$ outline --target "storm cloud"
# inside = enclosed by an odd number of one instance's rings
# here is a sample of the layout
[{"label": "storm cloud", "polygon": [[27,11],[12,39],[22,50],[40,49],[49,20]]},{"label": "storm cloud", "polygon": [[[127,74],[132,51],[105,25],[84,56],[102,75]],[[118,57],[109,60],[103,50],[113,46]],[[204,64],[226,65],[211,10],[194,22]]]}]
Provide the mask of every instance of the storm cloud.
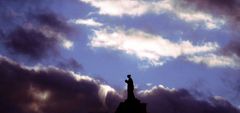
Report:
[{"label": "storm cloud", "polygon": [[[114,99],[115,102],[120,99],[116,94],[110,87],[106,87],[107,85],[102,84],[97,80],[91,78],[87,76],[82,76],[69,72],[60,69],[47,67],[43,68],[29,68],[20,65],[6,58],[0,57],[0,69],[1,75],[0,84],[1,84],[0,91],[0,103],[1,107],[0,112],[5,113],[11,113],[15,112],[20,113],[41,113],[39,112],[47,113],[51,113],[55,112],[60,113],[101,113],[106,112],[110,110],[108,106],[115,106],[112,104],[112,100],[107,99]],[[104,101],[111,102],[111,104],[105,104],[107,103]]]},{"label": "storm cloud", "polygon": [[58,17],[55,13],[47,12],[45,13],[41,13],[37,15],[33,16],[39,23],[39,24],[44,25],[46,25],[50,27],[54,30],[58,32],[70,33],[69,32],[73,29],[64,21],[63,21],[64,19],[59,16]]},{"label": "storm cloud", "polygon": [[17,28],[7,36],[6,42],[5,44],[7,48],[12,52],[10,53],[18,54],[22,54],[34,59],[39,59],[46,56],[50,55],[52,53],[58,53],[56,44],[57,46],[58,41],[56,38],[52,37],[48,37],[43,34],[43,33],[36,30],[31,29],[27,29],[20,27]]},{"label": "storm cloud", "polygon": [[24,55],[24,57],[30,58],[34,60],[38,60],[41,59],[46,58],[53,55],[59,55],[59,50],[60,46],[64,41],[69,40],[67,37],[73,29],[69,26],[63,17],[52,11],[46,5],[42,5],[49,3],[46,1],[40,1],[42,2],[34,1],[29,1],[25,3],[20,2],[16,0],[17,1],[2,1],[0,14],[3,16],[0,20],[1,29],[2,27],[1,34],[2,39],[1,41],[10,52],[9,53],[16,55]]},{"label": "storm cloud", "polygon": [[66,59],[62,61],[59,62],[57,66],[64,69],[74,70],[75,71],[82,70],[83,68],[83,67],[76,59],[72,58],[68,59]]},{"label": "storm cloud", "polygon": [[[21,65],[5,57],[0,57],[0,71],[1,75],[0,84],[1,84],[0,91],[0,98],[1,112],[6,113],[11,113],[15,112],[20,113],[51,113],[55,112],[60,113],[107,113],[114,112],[120,101],[123,101],[122,96],[109,86],[100,82],[100,81],[87,76],[75,74],[75,73],[52,67],[29,67]],[[142,91],[135,95],[143,102],[147,102],[147,109],[149,113],[197,113],[239,113],[239,111],[226,100],[220,98],[212,98],[208,101],[198,100],[186,90],[182,89],[177,90],[175,89],[169,89],[158,86],[151,89]]]},{"label": "storm cloud", "polygon": [[151,89],[143,91],[139,94],[141,98],[144,102],[148,103],[147,108],[148,106],[148,112],[151,113],[240,113],[240,111],[229,103],[229,102],[221,97],[216,96],[209,99],[208,101],[204,100],[199,100],[190,94],[187,90],[183,89],[172,89],[166,88],[162,86],[156,86]]},{"label": "storm cloud", "polygon": [[239,57],[240,57],[240,41],[236,40],[233,40],[229,42],[222,50],[223,53],[227,55],[235,54],[236,55]]},{"label": "storm cloud", "polygon": [[181,1],[177,1],[177,4],[175,4],[181,7],[188,8],[189,8],[193,10],[197,10],[202,11],[213,14],[215,16],[220,17],[218,18],[223,18],[225,19],[233,25],[240,24],[240,1],[238,0],[185,0]]}]

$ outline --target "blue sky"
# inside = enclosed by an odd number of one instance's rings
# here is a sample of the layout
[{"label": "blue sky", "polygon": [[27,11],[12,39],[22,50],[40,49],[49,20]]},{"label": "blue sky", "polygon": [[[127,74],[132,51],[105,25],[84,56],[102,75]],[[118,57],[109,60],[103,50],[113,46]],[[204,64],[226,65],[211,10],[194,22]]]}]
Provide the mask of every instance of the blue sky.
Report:
[{"label": "blue sky", "polygon": [[[6,21],[3,17],[1,20],[1,30],[5,35],[9,35],[16,26],[21,26],[25,29],[30,29],[37,30],[49,37],[57,37],[57,45],[53,49],[51,43],[48,48],[42,50],[48,52],[41,57],[34,57],[26,51],[20,51],[11,45],[1,45],[0,54],[28,66],[37,66],[41,65],[48,66],[54,66],[99,79],[115,89],[123,90],[125,86],[124,82],[127,74],[132,74],[136,86],[138,90],[145,90],[158,85],[179,89],[183,88],[191,91],[194,95],[202,97],[215,96],[220,96],[228,100],[236,106],[240,105],[236,98],[240,99],[238,95],[239,89],[239,84],[235,81],[239,79],[240,67],[239,38],[239,31],[235,25],[240,25],[239,20],[235,20],[237,13],[229,13],[227,6],[221,10],[219,5],[214,6],[214,2],[197,2],[201,0],[195,2],[171,0],[147,1],[131,1],[125,0],[115,1],[105,0],[101,1],[89,0],[71,0],[69,1],[43,1],[42,6],[47,7],[44,11],[56,14],[64,24],[59,25],[72,27],[70,32],[57,28],[57,30],[43,26],[36,27],[36,22],[28,19],[24,15],[29,14],[31,7],[35,9],[33,4],[26,4],[26,8],[18,8],[19,3],[6,3],[7,10],[11,21],[6,25]],[[234,5],[229,8],[235,11],[240,11]],[[198,8],[205,4],[210,7]],[[2,43],[5,43],[6,38],[2,38]]]},{"label": "blue sky", "polygon": [[[192,88],[201,81],[199,88],[203,92],[207,90],[214,95],[218,95],[225,96],[224,92],[228,90],[222,79],[225,73],[231,71],[235,73],[239,73],[239,69],[238,58],[234,58],[230,56],[223,55],[219,52],[221,48],[227,45],[233,36],[231,36],[231,31],[225,19],[215,17],[211,14],[199,11],[190,11],[181,7],[175,10],[170,1],[149,2],[145,1],[120,2],[112,1],[80,1],[79,6],[75,7],[84,7],[83,13],[86,15],[71,18],[73,24],[81,30],[84,29],[84,35],[80,35],[84,43],[79,44],[76,42],[70,52],[77,52],[72,54],[80,55],[77,58],[84,68],[84,73],[104,79],[108,83],[116,87],[122,87],[125,85],[121,82],[126,78],[124,76],[129,73],[133,74],[135,82],[140,89],[148,88],[147,84],[156,85],[160,84],[174,88]],[[151,7],[155,7],[156,11],[152,10]],[[125,45],[123,45],[128,43],[132,45]],[[181,17],[182,14],[186,16]],[[123,46],[130,46],[125,48]],[[148,51],[149,49],[149,53],[144,53]]]}]

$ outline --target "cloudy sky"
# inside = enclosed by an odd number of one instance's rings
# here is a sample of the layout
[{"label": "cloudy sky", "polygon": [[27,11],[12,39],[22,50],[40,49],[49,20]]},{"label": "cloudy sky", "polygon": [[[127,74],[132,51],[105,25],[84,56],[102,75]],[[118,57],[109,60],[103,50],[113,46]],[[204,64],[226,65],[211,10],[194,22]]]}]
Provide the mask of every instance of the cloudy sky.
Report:
[{"label": "cloudy sky", "polygon": [[0,0],[0,70],[1,74],[0,85],[0,103],[3,107],[2,111],[8,113],[50,113],[54,112],[63,113],[97,113],[114,112],[119,102],[124,99],[126,86],[124,82],[127,74],[132,74],[135,84],[137,97],[148,104],[148,112],[153,113],[161,112],[170,113],[180,112],[191,113],[196,110],[200,113],[204,112],[217,113],[239,113],[240,103],[240,11],[240,0],[234,0],[122,0],[42,0]]}]

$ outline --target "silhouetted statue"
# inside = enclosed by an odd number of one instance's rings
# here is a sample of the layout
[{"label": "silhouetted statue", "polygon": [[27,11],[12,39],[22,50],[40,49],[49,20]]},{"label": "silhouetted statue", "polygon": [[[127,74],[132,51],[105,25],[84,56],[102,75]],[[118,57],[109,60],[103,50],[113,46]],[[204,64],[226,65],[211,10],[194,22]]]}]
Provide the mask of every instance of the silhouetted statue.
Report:
[{"label": "silhouetted statue", "polygon": [[120,103],[116,111],[114,112],[117,113],[147,113],[146,108],[146,103],[141,103],[140,100],[139,101],[136,97],[135,99],[134,92],[134,86],[133,81],[131,77],[131,75],[127,75],[128,78],[129,79],[124,81],[126,82],[128,86],[127,87],[127,91],[128,95],[127,99],[123,102]]},{"label": "silhouetted statue", "polygon": [[124,81],[127,83],[127,89],[128,95],[127,100],[134,100],[135,99],[134,92],[134,86],[133,81],[131,77],[131,75],[127,75],[128,78],[129,79]]}]

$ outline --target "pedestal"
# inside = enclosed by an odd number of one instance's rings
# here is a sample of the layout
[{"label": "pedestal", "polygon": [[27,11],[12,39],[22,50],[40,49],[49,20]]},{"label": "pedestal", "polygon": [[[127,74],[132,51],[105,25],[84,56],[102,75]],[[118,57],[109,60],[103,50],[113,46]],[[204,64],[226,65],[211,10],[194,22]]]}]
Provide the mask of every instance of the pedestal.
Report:
[{"label": "pedestal", "polygon": [[146,103],[141,103],[138,99],[135,99],[131,100],[125,100],[125,101],[120,103],[115,113],[147,113],[146,108]]}]

